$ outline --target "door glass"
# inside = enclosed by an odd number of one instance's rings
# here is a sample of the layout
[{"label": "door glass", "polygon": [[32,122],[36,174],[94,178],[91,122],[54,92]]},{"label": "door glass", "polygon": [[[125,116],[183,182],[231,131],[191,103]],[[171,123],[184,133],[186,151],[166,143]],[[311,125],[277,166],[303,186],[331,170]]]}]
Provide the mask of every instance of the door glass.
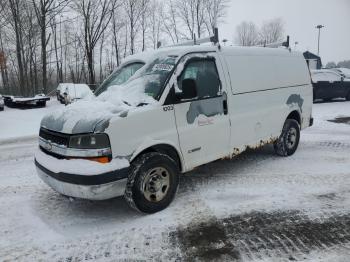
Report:
[{"label": "door glass", "polygon": [[195,80],[196,84],[197,92],[199,99],[211,97],[215,97],[220,95],[220,82],[216,67],[214,60],[195,60],[189,62],[184,70],[181,75],[178,81],[178,86],[181,91],[182,89],[182,81],[186,79],[191,79]]}]

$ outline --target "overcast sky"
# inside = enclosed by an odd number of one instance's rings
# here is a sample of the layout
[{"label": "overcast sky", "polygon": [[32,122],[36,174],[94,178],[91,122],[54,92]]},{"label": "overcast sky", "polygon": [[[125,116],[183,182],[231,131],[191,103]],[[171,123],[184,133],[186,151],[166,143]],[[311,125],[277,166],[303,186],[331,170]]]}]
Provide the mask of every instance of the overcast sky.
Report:
[{"label": "overcast sky", "polygon": [[285,21],[285,33],[291,36],[292,47],[294,48],[294,42],[299,42],[297,49],[302,51],[307,50],[316,54],[317,52],[317,38],[318,32],[315,26],[321,24],[326,27],[321,30],[320,55],[324,64],[330,61],[338,62],[344,60],[350,60],[350,0],[294,0],[290,1],[284,0],[231,0],[230,6],[228,10],[225,23],[219,27],[220,38],[234,41],[235,29],[238,24],[243,21],[252,21],[258,25],[261,25],[263,21],[273,18],[280,17]]}]

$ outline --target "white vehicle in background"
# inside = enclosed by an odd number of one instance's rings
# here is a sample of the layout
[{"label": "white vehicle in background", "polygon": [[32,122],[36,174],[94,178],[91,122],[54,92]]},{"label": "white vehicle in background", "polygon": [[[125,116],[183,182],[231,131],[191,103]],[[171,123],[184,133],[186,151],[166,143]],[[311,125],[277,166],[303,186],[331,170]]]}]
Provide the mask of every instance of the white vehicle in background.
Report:
[{"label": "white vehicle in background", "polygon": [[155,51],[130,56],[95,92],[95,98],[70,105],[43,118],[40,131],[39,146],[35,159],[38,173],[42,180],[54,189],[64,195],[95,200],[102,200],[124,195],[131,207],[146,213],[154,213],[167,207],[175,196],[179,182],[179,175],[202,165],[219,159],[234,157],[248,148],[256,148],[273,142],[277,155],[290,156],[297,150],[301,130],[312,125],[312,87],[308,67],[302,54],[284,49],[205,46],[182,46],[184,47],[161,48]]},{"label": "white vehicle in background", "polygon": [[344,78],[340,73],[330,69],[321,69],[317,70],[312,70],[310,71],[311,73],[312,82],[314,83],[321,82],[330,82],[330,83],[343,81],[344,79]]},{"label": "white vehicle in background", "polygon": [[2,95],[0,95],[0,111],[3,111],[4,109],[4,97],[3,99]]},{"label": "white vehicle in background", "polygon": [[342,75],[344,78],[349,79],[350,79],[350,69],[348,68],[331,68],[333,69],[329,69],[336,72]]},{"label": "white vehicle in background", "polygon": [[57,88],[56,90],[57,100],[61,102],[63,104],[68,104],[76,101],[80,99],[84,99],[85,98],[93,95],[93,93],[87,84],[82,84],[64,83],[60,83]]}]

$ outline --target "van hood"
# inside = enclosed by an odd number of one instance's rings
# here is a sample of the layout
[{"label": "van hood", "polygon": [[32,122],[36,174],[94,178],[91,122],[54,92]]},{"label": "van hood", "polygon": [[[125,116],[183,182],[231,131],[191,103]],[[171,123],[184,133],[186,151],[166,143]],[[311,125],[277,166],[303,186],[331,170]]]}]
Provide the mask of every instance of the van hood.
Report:
[{"label": "van hood", "polygon": [[158,103],[153,98],[145,94],[143,89],[139,87],[135,83],[135,87],[125,85],[125,87],[121,88],[122,86],[109,87],[109,89],[98,96],[92,94],[85,98],[56,111],[50,113],[43,118],[40,126],[53,131],[69,134],[73,134],[97,132],[104,132],[109,125],[109,123],[112,117],[126,117],[130,111],[134,111],[142,105],[149,105]]},{"label": "van hood", "polygon": [[115,116],[125,115],[132,108],[126,105],[124,106],[116,105],[106,102],[94,100],[94,101],[89,100],[87,101],[80,101],[48,114],[41,120],[41,127],[61,133],[72,134],[100,132],[104,132],[109,125],[110,119]]}]

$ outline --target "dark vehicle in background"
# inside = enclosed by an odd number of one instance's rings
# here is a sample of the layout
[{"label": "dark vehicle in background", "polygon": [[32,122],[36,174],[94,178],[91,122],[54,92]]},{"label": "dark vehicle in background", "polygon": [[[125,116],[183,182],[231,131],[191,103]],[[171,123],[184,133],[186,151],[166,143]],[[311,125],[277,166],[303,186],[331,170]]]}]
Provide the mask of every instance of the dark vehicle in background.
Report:
[{"label": "dark vehicle in background", "polygon": [[331,68],[333,69],[329,69],[336,72],[340,74],[346,79],[350,79],[350,69],[348,68]]},{"label": "dark vehicle in background", "polygon": [[343,75],[333,70],[325,69],[319,70],[311,70],[311,74],[313,87],[313,97],[314,101],[318,99],[322,99],[324,101],[330,101],[336,98],[344,98],[350,101],[350,80]]},{"label": "dark vehicle in background", "polygon": [[0,111],[3,111],[4,109],[4,100],[1,94],[0,97]]},{"label": "dark vehicle in background", "polygon": [[48,97],[43,94],[39,94],[32,97],[14,96],[4,95],[4,104],[9,107],[16,108],[27,109],[31,108],[44,107],[46,106],[46,102],[50,100],[50,97]]}]

